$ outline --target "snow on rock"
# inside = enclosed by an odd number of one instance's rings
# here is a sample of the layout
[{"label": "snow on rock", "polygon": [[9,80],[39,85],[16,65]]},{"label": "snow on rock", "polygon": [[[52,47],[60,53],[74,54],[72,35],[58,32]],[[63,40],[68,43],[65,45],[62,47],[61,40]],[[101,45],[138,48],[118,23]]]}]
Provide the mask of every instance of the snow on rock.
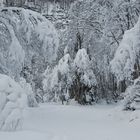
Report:
[{"label": "snow on rock", "polygon": [[[124,79],[126,78],[130,79],[132,75],[131,75],[134,70],[134,66],[136,66],[137,62],[137,58],[139,58],[140,56],[139,52],[140,50],[140,35],[139,37],[140,31],[140,17],[139,20],[137,24],[132,29],[125,32],[123,39],[119,47],[116,52],[114,59],[111,62],[112,71],[115,73],[119,81]],[[135,69],[137,69],[136,67]]]},{"label": "snow on rock", "polygon": [[21,128],[22,120],[22,112],[27,103],[27,100],[26,95],[20,85],[14,81],[14,80],[9,77],[5,75],[0,74],[0,130],[5,130],[10,131],[17,130]]},{"label": "snow on rock", "polygon": [[3,73],[11,75],[15,77],[18,77],[24,63],[26,64],[30,64],[33,56],[39,56],[43,58],[48,62],[53,62],[51,61],[55,60],[58,46],[59,43],[57,33],[54,27],[51,22],[50,22],[44,17],[39,14],[39,13],[31,11],[26,9],[27,10],[20,8],[15,8],[11,7],[13,8],[4,8],[0,10],[0,63],[0,71]]}]

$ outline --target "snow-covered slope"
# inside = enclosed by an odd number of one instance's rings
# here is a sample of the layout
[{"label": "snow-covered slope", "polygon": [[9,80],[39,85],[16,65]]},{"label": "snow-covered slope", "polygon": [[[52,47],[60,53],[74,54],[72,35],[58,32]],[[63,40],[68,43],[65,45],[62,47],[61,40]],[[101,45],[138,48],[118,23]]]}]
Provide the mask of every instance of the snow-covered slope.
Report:
[{"label": "snow-covered slope", "polygon": [[5,8],[0,10],[0,63],[0,71],[7,74],[11,75],[15,77],[18,77],[24,63],[26,64],[30,64],[33,56],[39,56],[43,58],[48,62],[52,62],[55,59],[59,41],[58,40],[57,33],[53,25],[44,17],[39,14],[39,13],[28,10],[27,10],[20,8]]},{"label": "snow-covered slope", "polygon": [[135,66],[135,70],[138,69],[137,65],[139,65],[140,53],[139,54],[140,50],[140,17],[139,20],[136,25],[132,29],[125,32],[123,39],[119,47],[116,52],[115,56],[111,63],[111,66],[113,71],[116,75],[118,79],[119,80],[123,80],[125,78],[131,78],[132,75],[131,75],[134,70],[134,66]]}]

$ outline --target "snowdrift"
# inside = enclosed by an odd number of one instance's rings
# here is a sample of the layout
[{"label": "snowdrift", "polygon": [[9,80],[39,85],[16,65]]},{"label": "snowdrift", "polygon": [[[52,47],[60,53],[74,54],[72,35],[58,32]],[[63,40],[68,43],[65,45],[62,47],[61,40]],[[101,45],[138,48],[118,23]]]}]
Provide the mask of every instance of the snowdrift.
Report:
[{"label": "snowdrift", "polygon": [[27,104],[27,99],[26,95],[24,91],[19,84],[14,81],[14,80],[9,77],[5,75],[0,74],[0,130],[5,130],[10,131],[17,130],[21,128],[22,120],[22,112],[24,108]]},{"label": "snowdrift", "polygon": [[59,42],[58,39],[57,33],[53,25],[44,17],[39,14],[39,13],[28,10],[27,10],[20,8],[4,8],[0,10],[0,63],[0,72],[18,78],[20,72],[24,64],[30,64],[33,56],[39,56],[43,58],[49,63],[53,61],[56,57],[57,50]]}]

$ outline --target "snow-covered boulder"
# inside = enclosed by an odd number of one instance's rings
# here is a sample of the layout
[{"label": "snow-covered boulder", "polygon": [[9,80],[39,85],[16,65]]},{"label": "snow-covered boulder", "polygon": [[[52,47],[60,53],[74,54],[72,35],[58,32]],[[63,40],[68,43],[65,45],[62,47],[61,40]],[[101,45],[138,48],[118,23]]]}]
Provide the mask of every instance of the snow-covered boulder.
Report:
[{"label": "snow-covered boulder", "polygon": [[30,65],[32,58],[32,57],[37,56],[41,57],[46,60],[45,61],[49,63],[53,61],[56,57],[57,50],[59,42],[58,39],[57,33],[54,27],[51,22],[50,22],[44,17],[40,14],[36,12],[29,10],[21,8],[2,8],[0,11],[0,64],[0,72],[3,73],[13,76],[17,78],[22,69],[23,65]]},{"label": "snow-covered boulder", "polygon": [[5,75],[0,74],[0,130],[12,131],[20,129],[22,124],[22,112],[24,108],[27,104],[27,99],[26,95],[24,91],[19,84],[9,77]]},{"label": "snow-covered boulder", "polygon": [[[139,67],[140,51],[140,17],[136,25],[132,29],[125,32],[123,39],[120,45],[117,50],[113,60],[111,62],[111,66],[112,70],[115,74],[117,77],[119,81],[126,79],[130,79],[135,78],[133,79],[137,78],[137,72],[139,71]],[[132,74],[133,72],[133,76],[132,78]],[[139,73],[138,74],[139,76]]]}]

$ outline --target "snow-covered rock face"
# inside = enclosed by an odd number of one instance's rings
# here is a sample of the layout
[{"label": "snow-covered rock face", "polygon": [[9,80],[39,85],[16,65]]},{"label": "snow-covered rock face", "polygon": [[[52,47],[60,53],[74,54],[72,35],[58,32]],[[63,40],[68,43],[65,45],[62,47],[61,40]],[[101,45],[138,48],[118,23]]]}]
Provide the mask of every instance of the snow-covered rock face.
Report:
[{"label": "snow-covered rock face", "polygon": [[14,80],[9,77],[5,75],[0,74],[0,130],[6,130],[11,131],[16,130],[21,128],[22,118],[22,112],[24,108],[27,104],[27,99],[26,95],[24,91],[19,84],[14,81]]},{"label": "snow-covered rock face", "polygon": [[138,63],[139,63],[140,53],[139,55],[140,49],[140,17],[139,20],[135,27],[130,30],[126,31],[122,41],[119,47],[116,52],[115,56],[111,63],[112,70],[116,75],[119,81],[124,79],[125,78],[131,78],[132,75],[131,75],[134,70],[134,65]]},{"label": "snow-covered rock face", "polygon": [[5,71],[4,72],[15,77],[17,77],[21,70],[24,63],[29,64],[30,64],[33,55],[37,56],[41,56],[48,62],[52,62],[56,57],[57,50],[59,42],[58,40],[57,33],[54,27],[53,26],[46,18],[35,12],[34,12],[20,8],[5,8],[1,10],[0,11],[0,68],[1,72]]}]

